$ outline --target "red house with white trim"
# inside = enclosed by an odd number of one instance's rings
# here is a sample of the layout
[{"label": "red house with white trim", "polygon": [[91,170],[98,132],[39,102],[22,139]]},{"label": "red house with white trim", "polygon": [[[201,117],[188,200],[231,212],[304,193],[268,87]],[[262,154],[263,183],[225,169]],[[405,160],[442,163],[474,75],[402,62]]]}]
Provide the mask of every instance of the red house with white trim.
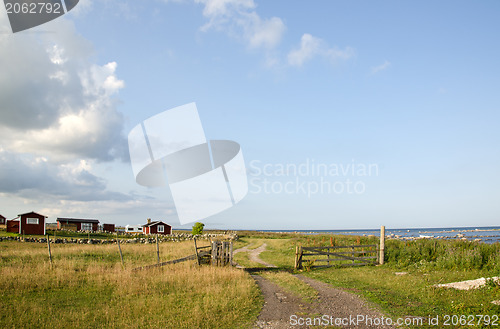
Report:
[{"label": "red house with white trim", "polygon": [[15,218],[11,220],[7,220],[7,232],[30,235],[45,235],[45,220],[46,216],[33,212],[22,214],[20,214]]},{"label": "red house with white trim", "polygon": [[172,230],[171,226],[161,221],[156,221],[150,222],[152,221],[148,220],[148,223],[142,226],[143,230],[143,234],[155,234],[170,235]]}]

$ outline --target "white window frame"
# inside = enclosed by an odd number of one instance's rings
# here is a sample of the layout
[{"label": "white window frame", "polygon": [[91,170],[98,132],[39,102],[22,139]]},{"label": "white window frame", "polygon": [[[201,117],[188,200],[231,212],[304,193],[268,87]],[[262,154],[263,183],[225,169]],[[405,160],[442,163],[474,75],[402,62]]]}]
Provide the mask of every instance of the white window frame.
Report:
[{"label": "white window frame", "polygon": [[26,220],[26,224],[29,225],[38,225],[39,223],[39,218],[33,218],[27,217]]},{"label": "white window frame", "polygon": [[159,225],[157,226],[158,230],[157,229],[158,233],[163,233],[165,232],[164,227],[164,225]]},{"label": "white window frame", "polygon": [[93,227],[92,223],[81,223],[81,230],[84,231],[93,231]]}]

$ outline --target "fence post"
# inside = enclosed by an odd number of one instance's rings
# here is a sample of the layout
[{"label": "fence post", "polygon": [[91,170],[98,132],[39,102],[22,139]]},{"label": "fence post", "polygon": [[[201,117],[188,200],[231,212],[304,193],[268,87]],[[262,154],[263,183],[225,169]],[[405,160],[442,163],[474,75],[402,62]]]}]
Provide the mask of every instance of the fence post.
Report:
[{"label": "fence post", "polygon": [[384,264],[384,258],[385,240],[385,226],[381,226],[380,235],[380,239],[379,258],[379,264],[382,265]]},{"label": "fence post", "polygon": [[196,238],[192,239],[194,240],[195,254],[198,266],[199,264],[200,266],[200,258],[199,260],[197,245]]},{"label": "fence post", "polygon": [[298,265],[298,269],[301,269],[302,267],[302,255],[303,253],[302,246],[299,246],[299,250]]},{"label": "fence post", "polygon": [[50,243],[49,236],[50,235],[46,234],[48,249],[49,258],[51,269],[52,267],[52,259],[51,252]]},{"label": "fence post", "polygon": [[230,266],[233,266],[233,243],[234,242],[230,241],[230,253],[229,258]]},{"label": "fence post", "polygon": [[298,268],[298,256],[299,246],[296,246],[295,256],[294,263],[294,269],[297,270]]},{"label": "fence post", "polygon": [[158,234],[156,234],[156,244],[157,258],[159,264],[160,262],[160,256],[159,247],[158,238]]},{"label": "fence post", "polygon": [[329,248],[325,249],[327,250],[327,260],[328,258],[327,263],[328,267],[330,264],[330,249]]},{"label": "fence post", "polygon": [[211,265],[213,266],[217,266],[217,256],[218,248],[217,241],[212,241],[211,258]]},{"label": "fence post", "polygon": [[354,254],[354,246],[355,245],[351,246],[351,253],[352,261],[353,267],[355,263]]},{"label": "fence post", "polygon": [[122,253],[119,240],[118,235],[118,231],[116,234],[116,238],[119,251],[122,266],[124,269],[124,262]]}]

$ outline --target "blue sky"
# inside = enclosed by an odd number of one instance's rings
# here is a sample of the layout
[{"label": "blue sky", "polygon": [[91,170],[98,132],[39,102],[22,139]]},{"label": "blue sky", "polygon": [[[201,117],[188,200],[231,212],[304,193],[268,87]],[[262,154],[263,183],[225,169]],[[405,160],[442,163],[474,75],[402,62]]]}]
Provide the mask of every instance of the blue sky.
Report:
[{"label": "blue sky", "polygon": [[[204,220],[208,227],[262,229],[316,229],[427,227],[497,225],[500,212],[499,133],[500,105],[500,46],[496,39],[500,6],[497,1],[469,2],[462,1],[418,2],[287,1],[227,0],[163,1],[83,0],[67,15],[29,31],[11,34],[5,9],[0,10],[0,213],[9,218],[34,209],[54,221],[56,217],[87,217],[124,225],[142,223],[149,217],[179,225],[169,188],[150,189],[135,184],[128,153],[126,136],[132,128],[149,117],[176,106],[196,102],[207,139],[232,139],[241,145],[248,171],[249,193],[238,205]],[[333,176],[255,175],[262,167],[299,166],[308,162],[335,167],[377,165],[377,174]],[[302,183],[315,187],[323,181],[347,188],[347,179],[364,188],[361,193],[307,193],[295,188]],[[275,186],[275,191],[263,192],[264,181]],[[294,188],[287,192],[276,191],[287,183]]]}]

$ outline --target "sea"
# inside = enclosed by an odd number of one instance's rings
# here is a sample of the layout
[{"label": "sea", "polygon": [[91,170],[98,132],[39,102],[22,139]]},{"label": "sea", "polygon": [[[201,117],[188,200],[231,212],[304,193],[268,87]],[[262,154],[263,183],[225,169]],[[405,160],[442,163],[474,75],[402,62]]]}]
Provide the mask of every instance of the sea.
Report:
[{"label": "sea", "polygon": [[[386,237],[395,238],[403,240],[424,239],[451,239],[475,241],[487,243],[495,243],[500,242],[500,226],[492,226],[490,227],[458,227],[436,228],[402,228],[396,229],[386,228],[385,233]],[[327,234],[350,235],[368,236],[371,235],[380,236],[380,229],[356,229],[354,230],[279,230],[279,232],[295,232],[306,234]],[[264,232],[278,232],[277,230],[258,230]]]}]

